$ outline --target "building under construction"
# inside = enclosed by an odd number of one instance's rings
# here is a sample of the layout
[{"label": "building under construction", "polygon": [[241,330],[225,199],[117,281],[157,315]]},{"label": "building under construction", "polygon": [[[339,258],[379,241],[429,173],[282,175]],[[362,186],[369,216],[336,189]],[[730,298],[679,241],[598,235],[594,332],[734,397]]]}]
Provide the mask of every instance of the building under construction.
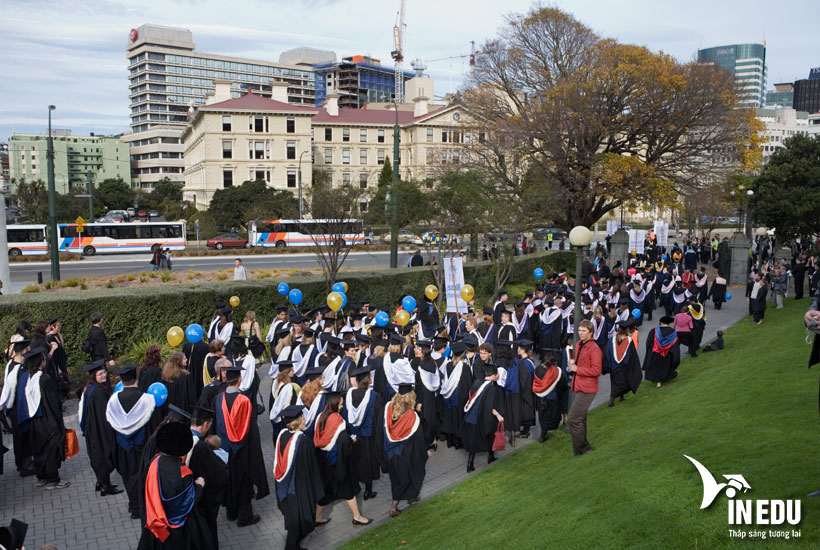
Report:
[{"label": "building under construction", "polygon": [[[362,55],[357,55],[343,58],[341,62],[313,64],[313,69],[315,73],[315,96],[316,106],[322,106],[328,94],[335,92],[339,94],[339,108],[361,108],[368,103],[391,102],[396,96],[394,68],[381,65],[380,60]],[[412,72],[404,72],[406,79],[412,78],[416,75]]]}]

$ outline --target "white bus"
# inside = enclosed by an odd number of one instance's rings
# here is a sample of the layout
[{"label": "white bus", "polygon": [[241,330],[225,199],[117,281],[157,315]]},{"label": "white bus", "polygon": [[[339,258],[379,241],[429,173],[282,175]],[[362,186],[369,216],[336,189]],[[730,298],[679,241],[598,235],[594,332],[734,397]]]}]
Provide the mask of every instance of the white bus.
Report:
[{"label": "white bus", "polygon": [[[337,228],[338,220],[251,220],[248,225],[249,242],[251,246],[272,247],[311,247],[317,244],[325,244],[334,238],[343,239],[346,245],[363,244],[372,244],[372,240],[364,235],[362,223],[360,220],[344,220],[344,226],[340,232]],[[333,224],[332,230],[327,228],[328,224]]]},{"label": "white bus", "polygon": [[49,253],[47,237],[47,225],[33,224],[31,225],[7,225],[7,232],[8,252],[9,256],[34,255],[45,255]]},{"label": "white bus", "polygon": [[79,253],[90,256],[97,253],[152,252],[158,248],[177,250],[183,250],[186,245],[186,229],[184,220],[176,222],[151,222],[93,223],[85,224],[82,232],[78,232],[76,224],[58,224],[58,247],[60,251]]}]

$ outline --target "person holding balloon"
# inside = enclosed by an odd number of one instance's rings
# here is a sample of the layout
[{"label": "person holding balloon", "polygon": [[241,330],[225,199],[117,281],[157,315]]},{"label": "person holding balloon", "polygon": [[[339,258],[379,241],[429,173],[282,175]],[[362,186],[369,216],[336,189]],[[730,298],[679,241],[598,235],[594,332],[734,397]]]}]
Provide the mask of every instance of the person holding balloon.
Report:
[{"label": "person holding balloon", "polygon": [[167,410],[168,405],[174,405],[182,410],[189,411],[196,404],[197,399],[192,377],[187,369],[187,357],[181,352],[173,352],[163,367],[162,372],[162,382],[166,387],[168,391],[168,398],[165,404],[160,408],[163,416]]},{"label": "person holding balloon", "polygon": [[96,480],[95,490],[100,492],[101,496],[118,494],[124,492],[111,483],[110,476],[114,469],[114,457],[116,442],[114,430],[106,419],[106,408],[112,392],[104,360],[99,360],[84,366],[84,370],[88,376],[80,401],[78,412],[78,417],[82,434],[85,438],[87,451],[91,467],[95,474]]},{"label": "person holding balloon", "polygon": [[190,324],[185,331],[185,336],[187,341],[183,346],[182,350],[188,362],[188,369],[191,373],[194,390],[197,400],[205,384],[203,374],[205,362],[210,350],[208,343],[203,342],[204,328],[198,324]]},{"label": "person holding balloon", "polygon": [[155,412],[156,407],[163,405],[167,396],[167,391],[160,381],[151,386],[152,393],[144,393],[137,388],[137,365],[127,363],[116,372],[120,377],[124,389],[113,394],[108,401],[106,409],[106,418],[115,432],[116,443],[115,456],[116,469],[123,479],[123,484],[128,496],[128,509],[132,519],[139,519],[139,480],[141,472],[141,462],[143,450],[146,440],[159,423],[160,417]]}]

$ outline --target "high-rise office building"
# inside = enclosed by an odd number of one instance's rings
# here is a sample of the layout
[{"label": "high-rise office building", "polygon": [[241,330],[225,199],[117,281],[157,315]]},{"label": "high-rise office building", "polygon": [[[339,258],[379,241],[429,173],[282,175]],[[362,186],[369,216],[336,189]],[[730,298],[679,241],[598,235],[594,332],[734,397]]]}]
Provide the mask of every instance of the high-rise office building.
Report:
[{"label": "high-rise office building", "polygon": [[204,104],[206,95],[214,93],[214,79],[232,81],[231,92],[235,98],[250,91],[270,98],[274,82],[287,82],[288,104],[313,106],[315,80],[311,62],[335,59],[335,53],[309,49],[301,50],[299,59],[307,59],[308,63],[301,63],[293,56],[294,63],[270,62],[196,52],[191,31],[147,24],[131,30],[126,48],[128,61],[131,132],[123,137],[131,146],[132,176],[141,188],[150,190],[156,182],[164,178],[183,184],[183,148],[179,137],[187,122],[189,108]]},{"label": "high-rise office building", "polygon": [[774,85],[775,89],[766,92],[766,98],[764,108],[769,109],[787,108],[790,109],[793,107],[794,93],[794,87],[792,83],[779,83]]},{"label": "high-rise office building", "polygon": [[764,104],[767,73],[765,42],[729,45],[698,50],[698,62],[714,64],[733,73],[738,86],[741,106],[759,108]]},{"label": "high-rise office building", "polygon": [[794,108],[798,110],[813,113],[820,112],[820,67],[810,69],[809,78],[798,80],[794,82]]}]

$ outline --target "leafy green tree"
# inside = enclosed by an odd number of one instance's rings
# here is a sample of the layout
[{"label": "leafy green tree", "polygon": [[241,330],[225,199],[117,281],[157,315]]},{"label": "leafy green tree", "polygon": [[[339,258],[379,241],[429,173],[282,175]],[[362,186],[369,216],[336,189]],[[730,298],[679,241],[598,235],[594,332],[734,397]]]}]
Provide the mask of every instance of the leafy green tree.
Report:
[{"label": "leafy green tree", "polygon": [[48,219],[48,200],[46,183],[41,180],[36,180],[29,183],[22,179],[16,182],[16,198],[18,201],[22,212],[28,217],[28,221],[35,223],[46,223]]},{"label": "leafy green tree", "polygon": [[183,184],[173,182],[167,177],[157,181],[150,195],[152,201],[156,200],[160,204],[163,200],[178,201],[182,200],[182,192]]},{"label": "leafy green tree", "polygon": [[270,187],[262,180],[245,181],[241,185],[217,190],[214,194],[207,211],[210,217],[219,229],[240,228],[247,228],[247,222],[252,219],[262,219],[295,218],[298,214],[298,200],[288,191],[278,191]]},{"label": "leafy green tree", "polygon": [[120,178],[109,178],[100,183],[95,189],[95,200],[99,201],[103,204],[110,210],[124,210],[133,206],[134,193],[129,184],[124,181]]},{"label": "leafy green tree", "polygon": [[776,229],[777,235],[781,241],[803,236],[808,236],[820,233],[820,137],[814,136],[795,135],[784,142],[785,148],[777,151],[771,156],[768,163],[753,184],[754,195],[751,200],[751,209],[754,222]]}]

